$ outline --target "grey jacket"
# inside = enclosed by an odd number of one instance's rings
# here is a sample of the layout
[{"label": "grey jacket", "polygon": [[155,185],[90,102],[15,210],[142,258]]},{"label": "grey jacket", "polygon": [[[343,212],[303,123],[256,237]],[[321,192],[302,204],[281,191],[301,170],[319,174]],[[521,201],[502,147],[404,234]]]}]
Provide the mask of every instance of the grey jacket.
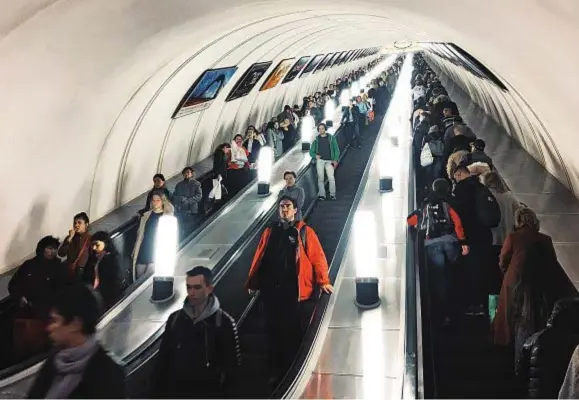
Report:
[{"label": "grey jacket", "polygon": [[303,188],[294,185],[290,188],[286,186],[285,188],[280,191],[279,196],[280,197],[284,196],[288,196],[296,201],[298,209],[295,218],[297,220],[302,220],[302,209],[304,205],[305,199],[305,193]]},{"label": "grey jacket", "polygon": [[183,180],[176,185],[173,195],[173,201],[177,215],[193,215],[198,213],[198,204],[202,198],[202,192],[201,183],[194,179],[188,180],[190,181]]}]

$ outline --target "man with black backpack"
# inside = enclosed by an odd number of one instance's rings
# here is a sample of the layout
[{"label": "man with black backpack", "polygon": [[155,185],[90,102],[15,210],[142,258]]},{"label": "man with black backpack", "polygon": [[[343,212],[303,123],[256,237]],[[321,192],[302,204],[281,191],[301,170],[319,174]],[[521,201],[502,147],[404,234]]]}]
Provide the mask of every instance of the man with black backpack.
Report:
[{"label": "man with black backpack", "polygon": [[441,322],[445,325],[449,324],[452,312],[449,298],[451,286],[449,268],[456,262],[460,255],[466,256],[469,252],[460,217],[448,203],[448,198],[450,194],[450,183],[444,179],[436,179],[432,185],[432,191],[426,201],[423,209],[414,211],[407,219],[409,225],[418,228],[424,239],[424,243],[427,259],[427,269],[433,291],[433,309],[436,322]]},{"label": "man with black backpack", "polygon": [[273,386],[283,377],[293,362],[302,340],[308,315],[309,301],[316,283],[324,293],[331,293],[333,288],[329,280],[328,265],[324,251],[314,230],[302,221],[296,221],[295,217],[297,209],[295,200],[288,196],[282,196],[279,200],[279,220],[267,227],[263,233],[254,257],[246,285],[251,295],[260,290],[260,298],[263,302],[268,335],[268,354],[271,371],[270,382]]},{"label": "man with black backpack", "polygon": [[463,224],[466,237],[470,247],[470,252],[465,262],[465,299],[469,305],[468,314],[479,314],[484,312],[488,294],[487,271],[491,268],[492,246],[493,238],[491,229],[499,225],[501,217],[500,209],[494,196],[479,180],[476,176],[472,176],[465,162],[461,163],[452,170],[452,177],[456,183],[449,201],[451,206],[458,214]]},{"label": "man with black backpack", "polygon": [[240,345],[236,323],[231,316],[221,309],[217,297],[213,294],[212,273],[207,267],[198,266],[187,272],[186,282],[187,288],[187,297],[182,309],[172,313],[168,319],[162,338],[152,385],[152,398],[224,398],[233,395],[234,379],[241,360]]}]

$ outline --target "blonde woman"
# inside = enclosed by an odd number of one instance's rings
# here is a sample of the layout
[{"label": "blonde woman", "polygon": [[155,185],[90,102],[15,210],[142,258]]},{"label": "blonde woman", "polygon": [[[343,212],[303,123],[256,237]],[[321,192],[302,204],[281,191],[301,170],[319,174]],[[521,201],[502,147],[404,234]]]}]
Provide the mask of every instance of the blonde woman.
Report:
[{"label": "blonde woman", "polygon": [[141,218],[134,249],[132,254],[133,272],[133,280],[135,281],[143,276],[151,274],[154,269],[154,261],[155,239],[159,220],[162,215],[174,215],[174,208],[166,196],[164,192],[161,191],[152,193],[149,211],[145,212]]}]

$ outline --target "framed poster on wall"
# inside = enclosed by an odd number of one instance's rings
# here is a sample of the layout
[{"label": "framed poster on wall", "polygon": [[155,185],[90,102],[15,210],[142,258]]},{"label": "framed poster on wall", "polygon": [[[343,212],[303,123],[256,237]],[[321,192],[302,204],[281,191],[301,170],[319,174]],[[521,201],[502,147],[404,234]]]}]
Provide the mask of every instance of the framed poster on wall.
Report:
[{"label": "framed poster on wall", "polygon": [[207,109],[218,95],[222,89],[229,81],[238,68],[236,66],[223,68],[206,70],[194,83],[181,101],[171,118],[177,118]]},{"label": "framed poster on wall", "polygon": [[318,54],[313,58],[305,68],[300,76],[300,79],[304,77],[315,69],[320,62],[324,56],[323,54]]},{"label": "framed poster on wall", "polygon": [[296,78],[306,65],[309,60],[312,56],[304,56],[299,59],[285,77],[281,84],[284,84],[290,82]]},{"label": "framed poster on wall", "polygon": [[325,70],[331,68],[337,59],[339,57],[340,53],[334,53],[334,54],[330,59],[326,65],[324,66],[323,70]]},{"label": "framed poster on wall", "polygon": [[260,91],[264,91],[275,87],[288,72],[293,64],[294,57],[289,59],[285,59],[280,62],[268,77],[260,89]]},{"label": "framed poster on wall", "polygon": [[314,74],[324,69],[324,68],[328,63],[334,54],[335,53],[328,53],[318,65],[313,72]]},{"label": "framed poster on wall", "polygon": [[243,97],[249,94],[251,91],[266,72],[272,63],[271,61],[267,62],[256,63],[249,67],[247,71],[242,76],[228,95],[226,99],[227,102]]}]

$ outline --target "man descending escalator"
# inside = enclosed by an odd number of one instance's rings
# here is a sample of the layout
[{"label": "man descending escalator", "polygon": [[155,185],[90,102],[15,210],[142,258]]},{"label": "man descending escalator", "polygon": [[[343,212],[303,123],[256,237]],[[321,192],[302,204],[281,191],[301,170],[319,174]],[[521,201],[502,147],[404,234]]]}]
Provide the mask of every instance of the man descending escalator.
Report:
[{"label": "man descending escalator", "polygon": [[220,308],[220,303],[213,293],[212,274],[208,268],[199,266],[188,271],[186,279],[187,295],[183,308],[171,314],[167,321],[160,348],[153,382],[152,395],[156,398],[224,398],[232,394],[233,379],[240,364],[241,355],[237,327],[232,317]]},{"label": "man descending escalator", "polygon": [[252,293],[259,290],[264,305],[266,322],[268,333],[268,353],[272,374],[270,383],[275,384],[285,373],[293,361],[299,348],[307,324],[309,299],[312,295],[314,284],[318,284],[325,293],[332,293],[333,288],[329,281],[327,260],[316,233],[302,221],[295,221],[296,209],[295,200],[288,196],[282,196],[279,201],[279,210],[280,220],[265,229],[254,257],[245,287]]}]

